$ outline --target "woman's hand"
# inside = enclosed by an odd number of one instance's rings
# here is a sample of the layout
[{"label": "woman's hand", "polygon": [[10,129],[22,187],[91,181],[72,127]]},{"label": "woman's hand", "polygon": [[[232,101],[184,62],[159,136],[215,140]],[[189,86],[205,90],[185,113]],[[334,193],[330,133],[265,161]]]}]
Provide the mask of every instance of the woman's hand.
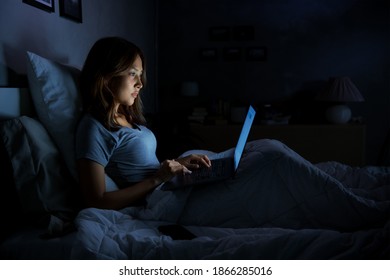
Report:
[{"label": "woman's hand", "polygon": [[211,162],[209,158],[205,155],[197,154],[192,154],[181,158],[179,158],[175,161],[177,161],[189,169],[196,169],[201,167],[202,165],[207,167],[211,167]]},{"label": "woman's hand", "polygon": [[184,174],[193,172],[189,169],[196,169],[203,165],[207,167],[211,167],[211,162],[206,155],[193,154],[174,160],[166,160],[162,162],[159,170],[157,171],[156,176],[160,182],[164,182],[168,181],[176,175],[181,173]]},{"label": "woman's hand", "polygon": [[169,181],[171,178],[178,174],[183,173],[191,173],[191,172],[186,166],[182,165],[179,161],[173,160],[166,160],[161,163],[160,169],[157,171],[156,176],[158,178],[163,182]]}]

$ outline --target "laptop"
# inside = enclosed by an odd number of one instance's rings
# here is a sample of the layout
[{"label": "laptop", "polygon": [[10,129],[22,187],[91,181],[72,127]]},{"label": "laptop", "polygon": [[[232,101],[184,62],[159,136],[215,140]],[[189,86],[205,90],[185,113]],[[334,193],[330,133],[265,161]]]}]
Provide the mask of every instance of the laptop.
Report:
[{"label": "laptop", "polygon": [[210,168],[203,166],[198,169],[192,170],[192,173],[177,175],[167,182],[160,188],[163,190],[172,190],[178,188],[205,184],[225,180],[233,177],[238,168],[253,122],[256,112],[252,106],[249,107],[238,141],[234,151],[234,156],[224,158],[212,159]]}]

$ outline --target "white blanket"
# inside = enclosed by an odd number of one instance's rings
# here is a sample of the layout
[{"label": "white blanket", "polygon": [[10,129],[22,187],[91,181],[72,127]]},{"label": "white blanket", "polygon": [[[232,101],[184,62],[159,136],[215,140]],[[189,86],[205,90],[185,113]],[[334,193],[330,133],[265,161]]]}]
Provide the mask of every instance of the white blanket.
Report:
[{"label": "white blanket", "polygon": [[[389,233],[389,225],[385,226],[389,216],[390,200],[390,168],[353,168],[334,162],[312,165],[280,142],[272,140],[259,140],[248,143],[236,177],[223,183],[168,192],[156,189],[150,196],[146,207],[130,207],[121,211],[90,209],[82,210],[76,220],[78,230],[79,244],[74,249],[74,258],[133,259],[190,259],[213,258],[265,258],[269,259],[290,258],[382,258],[390,256]],[[158,232],[157,226],[165,223],[178,223],[184,225],[198,237],[190,241],[174,240]]]}]

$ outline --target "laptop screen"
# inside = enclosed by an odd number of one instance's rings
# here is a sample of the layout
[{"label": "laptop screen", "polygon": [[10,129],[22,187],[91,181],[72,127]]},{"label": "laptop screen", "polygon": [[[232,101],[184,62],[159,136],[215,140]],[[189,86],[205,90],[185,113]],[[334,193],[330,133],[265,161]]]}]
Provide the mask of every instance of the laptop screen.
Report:
[{"label": "laptop screen", "polygon": [[236,171],[240,160],[245,147],[250,130],[255,116],[256,112],[252,106],[250,106],[243,126],[241,132],[238,142],[235,149],[234,156],[234,167]]}]

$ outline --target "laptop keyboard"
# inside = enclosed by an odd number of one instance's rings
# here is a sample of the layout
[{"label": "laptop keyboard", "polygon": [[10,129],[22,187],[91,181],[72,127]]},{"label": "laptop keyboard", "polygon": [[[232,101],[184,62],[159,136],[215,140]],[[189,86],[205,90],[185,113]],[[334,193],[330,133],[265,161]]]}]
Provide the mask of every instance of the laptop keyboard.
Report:
[{"label": "laptop keyboard", "polygon": [[193,171],[191,175],[195,180],[199,178],[199,179],[210,178],[219,177],[223,175],[226,171],[226,168],[228,161],[224,160],[214,160],[213,159],[211,168],[204,167],[194,170]]}]

